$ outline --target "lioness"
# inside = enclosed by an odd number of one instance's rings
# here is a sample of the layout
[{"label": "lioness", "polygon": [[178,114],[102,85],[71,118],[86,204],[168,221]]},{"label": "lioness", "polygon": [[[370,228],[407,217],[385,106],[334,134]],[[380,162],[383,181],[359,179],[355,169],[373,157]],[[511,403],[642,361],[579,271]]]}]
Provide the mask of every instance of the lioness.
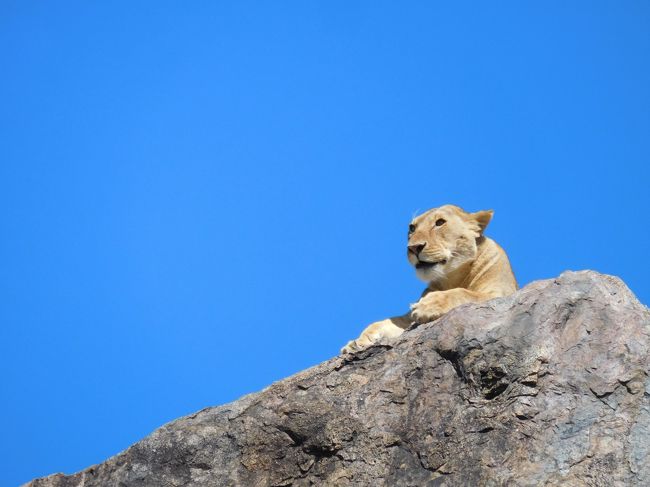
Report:
[{"label": "lioness", "polygon": [[427,211],[411,221],[408,232],[407,258],[415,268],[417,277],[429,284],[419,301],[411,305],[409,313],[377,322],[368,326],[356,340],[352,340],[342,349],[341,353],[350,353],[361,350],[384,339],[389,339],[397,336],[414,323],[426,323],[434,320],[460,304],[483,301],[508,295],[517,290],[517,284],[506,253],[497,243],[482,234],[493,216],[492,210],[469,213],[454,205],[447,205]]}]

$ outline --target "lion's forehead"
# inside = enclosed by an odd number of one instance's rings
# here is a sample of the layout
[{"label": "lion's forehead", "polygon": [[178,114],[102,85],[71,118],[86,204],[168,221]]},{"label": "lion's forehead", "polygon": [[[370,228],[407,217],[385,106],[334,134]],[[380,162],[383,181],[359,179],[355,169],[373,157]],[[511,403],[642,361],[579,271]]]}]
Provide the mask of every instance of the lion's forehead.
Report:
[{"label": "lion's forehead", "polygon": [[457,206],[453,205],[445,205],[440,207],[430,209],[413,219],[413,223],[417,224],[428,221],[433,221],[438,218],[443,217],[449,218],[453,216],[458,216],[460,217],[466,213],[464,210]]}]

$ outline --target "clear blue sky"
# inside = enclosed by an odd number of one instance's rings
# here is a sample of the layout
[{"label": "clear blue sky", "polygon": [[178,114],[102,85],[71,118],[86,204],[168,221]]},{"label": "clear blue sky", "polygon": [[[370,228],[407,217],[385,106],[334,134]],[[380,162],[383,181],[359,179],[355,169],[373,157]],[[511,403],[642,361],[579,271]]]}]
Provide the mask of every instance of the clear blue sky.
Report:
[{"label": "clear blue sky", "polygon": [[645,1],[525,2],[212,2],[60,2],[4,0],[0,5],[0,348],[1,386],[0,485],[14,485],[55,471],[73,472],[117,453],[167,421],[211,405],[222,404],[331,357],[369,322],[406,310],[423,289],[405,259],[406,226],[415,211],[451,202],[472,210],[494,208],[495,217],[487,233],[507,249],[520,284],[557,275],[564,270],[589,268],[621,276],[644,303],[650,302],[648,271],[650,192],[650,3]]}]

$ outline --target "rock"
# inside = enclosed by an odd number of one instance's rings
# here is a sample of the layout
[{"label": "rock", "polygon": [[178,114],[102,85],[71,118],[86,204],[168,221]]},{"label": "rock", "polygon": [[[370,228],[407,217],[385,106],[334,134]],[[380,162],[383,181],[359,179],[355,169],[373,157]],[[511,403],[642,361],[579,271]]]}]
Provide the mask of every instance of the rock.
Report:
[{"label": "rock", "polygon": [[32,487],[113,486],[395,486],[537,485],[590,486],[650,485],[650,313],[618,278],[587,271],[563,273],[559,278],[532,283],[510,297],[458,307],[435,322],[407,331],[394,343],[376,346],[348,358],[338,357],[227,405],[203,410],[170,423],[106,462],[69,476],[57,474],[25,484]]}]

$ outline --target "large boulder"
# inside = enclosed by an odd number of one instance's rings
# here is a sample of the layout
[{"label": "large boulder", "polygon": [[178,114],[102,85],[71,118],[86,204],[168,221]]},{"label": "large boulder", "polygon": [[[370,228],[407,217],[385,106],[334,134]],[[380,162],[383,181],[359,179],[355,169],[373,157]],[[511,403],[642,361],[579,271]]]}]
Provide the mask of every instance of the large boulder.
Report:
[{"label": "large boulder", "polygon": [[69,476],[58,474],[27,483],[30,487],[115,486],[375,486],[546,485],[585,486],[650,485],[650,313],[618,278],[585,271],[563,273],[559,278],[534,282],[511,296],[483,303],[460,306],[436,321],[407,331],[394,343],[376,346],[352,356],[335,358],[232,403],[203,410],[170,423],[106,462]]}]

